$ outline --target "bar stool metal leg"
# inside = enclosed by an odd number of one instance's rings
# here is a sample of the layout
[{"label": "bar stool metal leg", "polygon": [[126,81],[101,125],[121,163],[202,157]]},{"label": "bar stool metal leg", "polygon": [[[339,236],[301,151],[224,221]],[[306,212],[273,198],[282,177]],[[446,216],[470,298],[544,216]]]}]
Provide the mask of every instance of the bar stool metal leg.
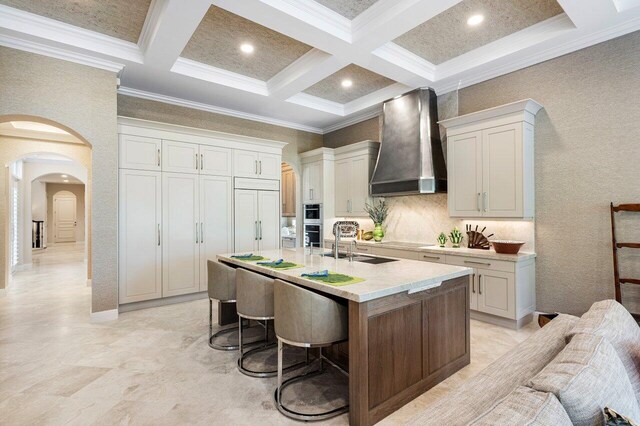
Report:
[{"label": "bar stool metal leg", "polygon": [[[283,391],[287,386],[296,382],[320,375],[324,372],[324,360],[339,370],[343,374],[348,376],[348,373],[331,361],[322,355],[322,347],[319,347],[319,359],[318,357],[319,368],[313,371],[307,372],[283,381],[283,372],[282,368],[283,358],[283,340],[278,337],[278,362],[277,387],[274,393],[274,398],[278,411],[290,418],[303,421],[316,421],[328,419],[339,415],[349,411],[349,404],[328,411],[314,414],[308,413],[301,413],[286,407],[281,400]],[[312,345],[305,345],[308,349]]]},{"label": "bar stool metal leg", "polygon": [[215,339],[228,333],[235,331],[235,327],[225,328],[227,329],[222,329],[215,333],[213,333],[213,321],[212,306],[213,300],[209,298],[209,339],[208,343],[211,348],[218,350],[226,351],[230,351],[237,350],[239,346],[237,345],[221,345],[214,342]]}]

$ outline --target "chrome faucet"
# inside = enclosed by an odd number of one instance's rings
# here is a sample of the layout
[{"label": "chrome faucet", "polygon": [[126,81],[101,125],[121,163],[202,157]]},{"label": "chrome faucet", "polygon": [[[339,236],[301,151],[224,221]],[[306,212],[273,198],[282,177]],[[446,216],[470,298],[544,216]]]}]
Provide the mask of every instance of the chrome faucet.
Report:
[{"label": "chrome faucet", "polygon": [[[333,255],[335,259],[339,259],[339,246],[341,238],[355,238],[357,234],[359,228],[359,224],[354,221],[339,221],[334,224],[333,231],[335,238],[333,249]],[[351,253],[350,258],[354,257],[353,256],[353,249],[351,245]]]},{"label": "chrome faucet", "polygon": [[334,257],[335,259],[339,259],[339,250],[340,238],[342,230],[340,225],[338,225],[335,234],[335,238],[333,250]]}]

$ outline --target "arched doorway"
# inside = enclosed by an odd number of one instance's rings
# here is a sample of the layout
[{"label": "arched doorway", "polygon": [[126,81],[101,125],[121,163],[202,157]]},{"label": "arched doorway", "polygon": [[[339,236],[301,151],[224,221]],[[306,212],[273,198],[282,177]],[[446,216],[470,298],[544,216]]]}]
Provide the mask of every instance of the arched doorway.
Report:
[{"label": "arched doorway", "polygon": [[[86,259],[85,274],[87,284],[91,283],[91,165],[91,145],[76,132],[61,124],[39,117],[12,115],[0,117],[0,161],[5,167],[5,178],[0,180],[3,192],[9,195],[0,204],[0,219],[5,225],[0,231],[1,239],[3,243],[0,247],[0,267],[2,271],[0,283],[0,295],[5,293],[10,281],[10,275],[12,271],[30,268],[31,250],[24,250],[31,247],[31,243],[25,243],[27,236],[23,242],[23,258],[16,258],[17,251],[12,249],[12,244],[19,244],[21,231],[30,238],[32,227],[31,222],[24,223],[20,231],[13,220],[19,217],[16,213],[24,213],[26,209],[24,203],[29,200],[19,200],[21,186],[24,193],[31,192],[23,190],[35,179],[48,173],[71,174],[65,173],[65,169],[55,168],[60,165],[55,163],[64,161],[75,164],[79,168],[84,170],[78,178],[85,189],[86,219],[83,234],[85,238],[84,251]],[[38,175],[23,176],[27,159],[52,160],[47,169]],[[18,268],[13,267],[17,263]]]}]

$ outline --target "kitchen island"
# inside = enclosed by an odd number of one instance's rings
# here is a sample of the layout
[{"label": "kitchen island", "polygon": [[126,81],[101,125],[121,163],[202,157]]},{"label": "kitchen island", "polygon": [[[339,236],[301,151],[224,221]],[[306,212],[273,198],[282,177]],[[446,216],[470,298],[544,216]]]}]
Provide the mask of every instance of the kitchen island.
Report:
[{"label": "kitchen island", "polygon": [[[369,425],[377,422],[470,363],[469,308],[469,288],[472,269],[463,267],[401,259],[375,264],[376,256],[360,257],[353,261],[309,253],[308,249],[299,248],[294,250],[276,250],[253,253],[274,260],[280,259],[298,264],[303,267],[287,270],[279,270],[233,258],[231,254],[217,256],[219,261],[286,281],[329,296],[349,306],[349,339],[347,343],[334,345],[329,353],[337,362],[349,369],[350,425]],[[325,270],[360,278],[365,281],[343,286],[336,286],[301,277],[303,273]]]}]

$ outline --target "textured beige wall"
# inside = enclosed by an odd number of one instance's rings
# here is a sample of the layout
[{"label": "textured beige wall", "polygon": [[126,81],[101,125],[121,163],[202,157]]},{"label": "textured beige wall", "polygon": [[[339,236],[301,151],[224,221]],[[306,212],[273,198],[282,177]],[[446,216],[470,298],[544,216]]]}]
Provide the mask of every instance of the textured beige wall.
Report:
[{"label": "textured beige wall", "polygon": [[[577,314],[585,312],[594,301],[613,297],[613,280],[609,210],[609,203],[640,203],[639,180],[640,138],[640,31],[485,82],[439,97],[439,111],[441,118],[465,114],[526,98],[533,98],[545,107],[536,116],[535,137],[536,208],[535,233],[535,249],[537,253],[537,309],[543,311],[559,311]],[[391,235],[406,236],[409,228],[401,223],[413,223],[431,229],[442,221],[447,226],[452,224],[444,219],[446,204],[442,195],[394,198],[393,203],[409,209],[391,214],[390,221]],[[618,239],[640,241],[640,218],[632,218],[626,215]],[[640,254],[624,253],[622,268],[628,276],[640,277]],[[361,133],[349,128],[339,130],[349,143],[368,138],[373,130],[369,129]],[[335,146],[336,138],[325,138],[325,146]],[[526,223],[513,222],[514,226],[527,227]],[[417,231],[418,238],[427,238],[423,232]],[[631,289],[625,289],[627,295],[636,296]],[[418,215],[408,222],[407,215]],[[630,308],[638,313],[637,305]],[[500,221],[492,225],[500,228]]]},{"label": "textured beige wall", "polygon": [[335,148],[366,140],[380,141],[380,135],[381,117],[375,117],[359,123],[325,134],[323,143],[325,147]]},{"label": "textured beige wall", "polygon": [[[95,312],[117,308],[117,133],[116,75],[113,73],[21,51],[0,47],[0,120],[9,115],[24,115],[40,117],[56,122],[76,132],[91,144],[93,162],[91,188],[92,221],[91,240],[95,243],[92,248],[92,311]],[[6,270],[6,253],[0,253],[0,269]],[[0,240],[6,241],[5,228],[0,230]],[[0,216],[4,221],[5,211],[3,206],[0,210]]]}]

